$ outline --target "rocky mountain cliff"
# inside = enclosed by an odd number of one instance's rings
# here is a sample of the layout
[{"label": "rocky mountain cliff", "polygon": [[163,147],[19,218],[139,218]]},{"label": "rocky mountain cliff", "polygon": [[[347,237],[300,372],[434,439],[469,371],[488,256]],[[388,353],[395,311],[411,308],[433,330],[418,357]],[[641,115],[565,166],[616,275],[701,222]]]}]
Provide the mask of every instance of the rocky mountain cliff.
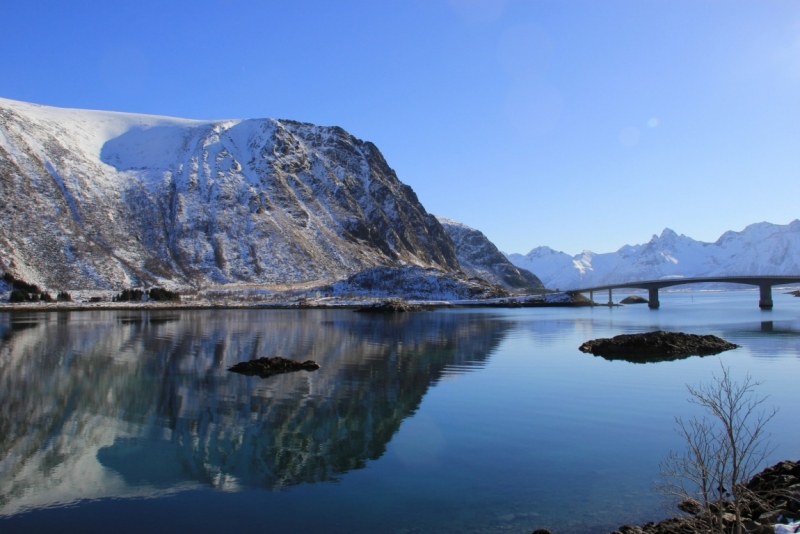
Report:
[{"label": "rocky mountain cliff", "polygon": [[463,272],[471,277],[477,277],[510,290],[523,290],[540,289],[544,287],[539,278],[531,272],[523,268],[518,267],[511,263],[483,233],[460,222],[444,217],[436,216],[450,237],[454,244],[458,260]]},{"label": "rocky mountain cliff", "polygon": [[53,108],[0,98],[0,267],[29,282],[50,288],[116,289],[148,283],[196,286],[244,283],[273,285],[336,281],[369,268],[414,266],[458,273],[459,267],[454,246],[439,222],[425,210],[410,187],[400,182],[375,145],[359,140],[338,127],[322,127],[286,120],[197,121],[132,114]]},{"label": "rocky mountain cliff", "polygon": [[698,241],[667,228],[660,235],[654,235],[648,243],[640,245],[627,245],[612,253],[598,254],[589,251],[573,256],[545,247],[536,247],[526,255],[508,254],[509,260],[516,265],[536,272],[548,288],[566,289],[616,283],[635,280],[649,280],[667,277],[685,277],[772,274],[800,275],[800,220],[795,220],[785,226],[763,222],[750,225],[740,232],[728,231],[713,243]]}]

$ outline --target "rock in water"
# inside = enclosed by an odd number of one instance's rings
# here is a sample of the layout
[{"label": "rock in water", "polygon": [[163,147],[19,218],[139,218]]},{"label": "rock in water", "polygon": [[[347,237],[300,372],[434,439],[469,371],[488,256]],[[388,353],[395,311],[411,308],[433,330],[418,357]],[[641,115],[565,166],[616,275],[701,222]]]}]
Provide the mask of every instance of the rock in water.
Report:
[{"label": "rock in water", "polygon": [[660,361],[683,358],[693,355],[703,356],[716,354],[739,347],[713,335],[699,335],[676,332],[655,331],[646,333],[618,335],[612,338],[603,338],[587,341],[580,346],[578,350],[609,359],[622,359],[635,362]]},{"label": "rock in water", "polygon": [[649,301],[641,296],[635,295],[631,295],[621,300],[619,304],[639,304],[648,303]]},{"label": "rock in water", "polygon": [[235,372],[251,376],[257,376],[264,378],[278,374],[302,370],[313,371],[320,368],[319,364],[312,360],[308,360],[301,362],[280,357],[267,358],[266,357],[238,363],[228,368],[229,371]]}]

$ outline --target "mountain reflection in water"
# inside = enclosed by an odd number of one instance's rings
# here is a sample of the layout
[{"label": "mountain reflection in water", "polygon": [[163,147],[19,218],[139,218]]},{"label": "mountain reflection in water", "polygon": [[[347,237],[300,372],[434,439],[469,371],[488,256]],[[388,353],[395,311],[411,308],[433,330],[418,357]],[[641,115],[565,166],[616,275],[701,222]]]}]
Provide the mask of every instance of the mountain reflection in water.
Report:
[{"label": "mountain reflection in water", "polygon": [[[21,510],[107,496],[140,496],[202,485],[228,490],[250,487],[274,489],[296,484],[329,481],[380,456],[404,419],[415,412],[428,388],[447,372],[482,365],[513,325],[486,314],[411,313],[376,317],[341,311],[228,311],[122,312],[109,311],[14,315],[0,319],[0,515],[15,514]],[[322,366],[314,373],[299,372],[263,379],[226,372],[229,365],[262,356],[281,356],[299,360],[314,359]]]}]

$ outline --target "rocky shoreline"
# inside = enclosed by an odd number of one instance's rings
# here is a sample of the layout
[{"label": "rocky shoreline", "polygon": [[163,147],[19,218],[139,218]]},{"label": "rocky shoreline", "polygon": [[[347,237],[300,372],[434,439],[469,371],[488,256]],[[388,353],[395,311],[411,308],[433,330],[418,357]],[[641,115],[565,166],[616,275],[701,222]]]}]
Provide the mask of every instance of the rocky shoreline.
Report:
[{"label": "rocky shoreline", "polygon": [[460,300],[413,300],[366,297],[343,298],[327,297],[310,299],[302,298],[292,298],[277,300],[248,299],[239,297],[210,299],[185,297],[181,301],[159,302],[153,301],[131,302],[114,302],[110,300],[92,301],[12,303],[0,302],[0,312],[79,311],[115,310],[132,311],[163,310],[228,309],[357,309],[380,307],[387,301],[395,301],[401,303],[397,308],[405,308],[405,311],[421,311],[452,307],[475,308],[489,307],[504,308],[533,307],[583,307],[591,305],[588,300],[574,299],[562,294],[542,295],[492,299]]},{"label": "rocky shoreline", "polygon": [[[800,463],[792,461],[783,461],[765,469],[753,477],[746,485],[751,496],[744,505],[742,532],[748,534],[771,534],[776,532],[776,525],[787,524],[792,520],[800,519]],[[721,519],[724,532],[733,532],[735,520],[732,507],[723,505],[718,515],[704,514],[695,515],[691,513],[700,508],[694,503],[685,501],[677,505],[687,516],[667,519],[658,523],[648,523],[640,527],[624,525],[610,534],[697,534],[715,531]]]},{"label": "rocky shoreline", "polygon": [[[742,534],[773,534],[779,532],[800,532],[800,462],[786,460],[769,467],[752,477],[745,485],[750,496],[743,505],[742,522]],[[699,514],[700,506],[696,501],[684,501],[676,505],[683,515],[665,519],[659,522],[649,522],[639,526],[623,525],[608,534],[712,534],[720,532],[719,528],[721,523],[723,534],[732,534],[735,530],[735,517],[731,503],[726,502],[716,509],[716,513]],[[538,528],[532,534],[553,534],[548,528]]]},{"label": "rocky shoreline", "polygon": [[388,300],[386,301],[378,302],[353,310],[358,313],[378,314],[395,313],[399,313],[421,311],[430,311],[434,308],[417,304],[411,304],[405,301],[399,300]]}]

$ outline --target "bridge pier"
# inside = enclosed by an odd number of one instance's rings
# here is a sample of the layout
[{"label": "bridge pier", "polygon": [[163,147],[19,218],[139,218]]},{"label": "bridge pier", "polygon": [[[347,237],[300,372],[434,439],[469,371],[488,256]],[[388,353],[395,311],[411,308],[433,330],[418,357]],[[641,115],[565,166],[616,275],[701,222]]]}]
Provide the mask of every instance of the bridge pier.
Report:
[{"label": "bridge pier", "polygon": [[773,309],[773,303],[771,289],[771,285],[767,284],[762,284],[759,286],[760,290],[760,295],[759,306],[762,310],[765,309]]},{"label": "bridge pier", "polygon": [[590,306],[594,306],[593,293],[593,291],[589,291]]},{"label": "bridge pier", "polygon": [[608,291],[608,305],[611,306],[613,305],[612,294],[612,288],[609,288]]},{"label": "bridge pier", "polygon": [[658,309],[660,306],[658,292],[658,288],[648,288],[648,295],[649,293],[648,302],[648,307],[651,309]]}]

